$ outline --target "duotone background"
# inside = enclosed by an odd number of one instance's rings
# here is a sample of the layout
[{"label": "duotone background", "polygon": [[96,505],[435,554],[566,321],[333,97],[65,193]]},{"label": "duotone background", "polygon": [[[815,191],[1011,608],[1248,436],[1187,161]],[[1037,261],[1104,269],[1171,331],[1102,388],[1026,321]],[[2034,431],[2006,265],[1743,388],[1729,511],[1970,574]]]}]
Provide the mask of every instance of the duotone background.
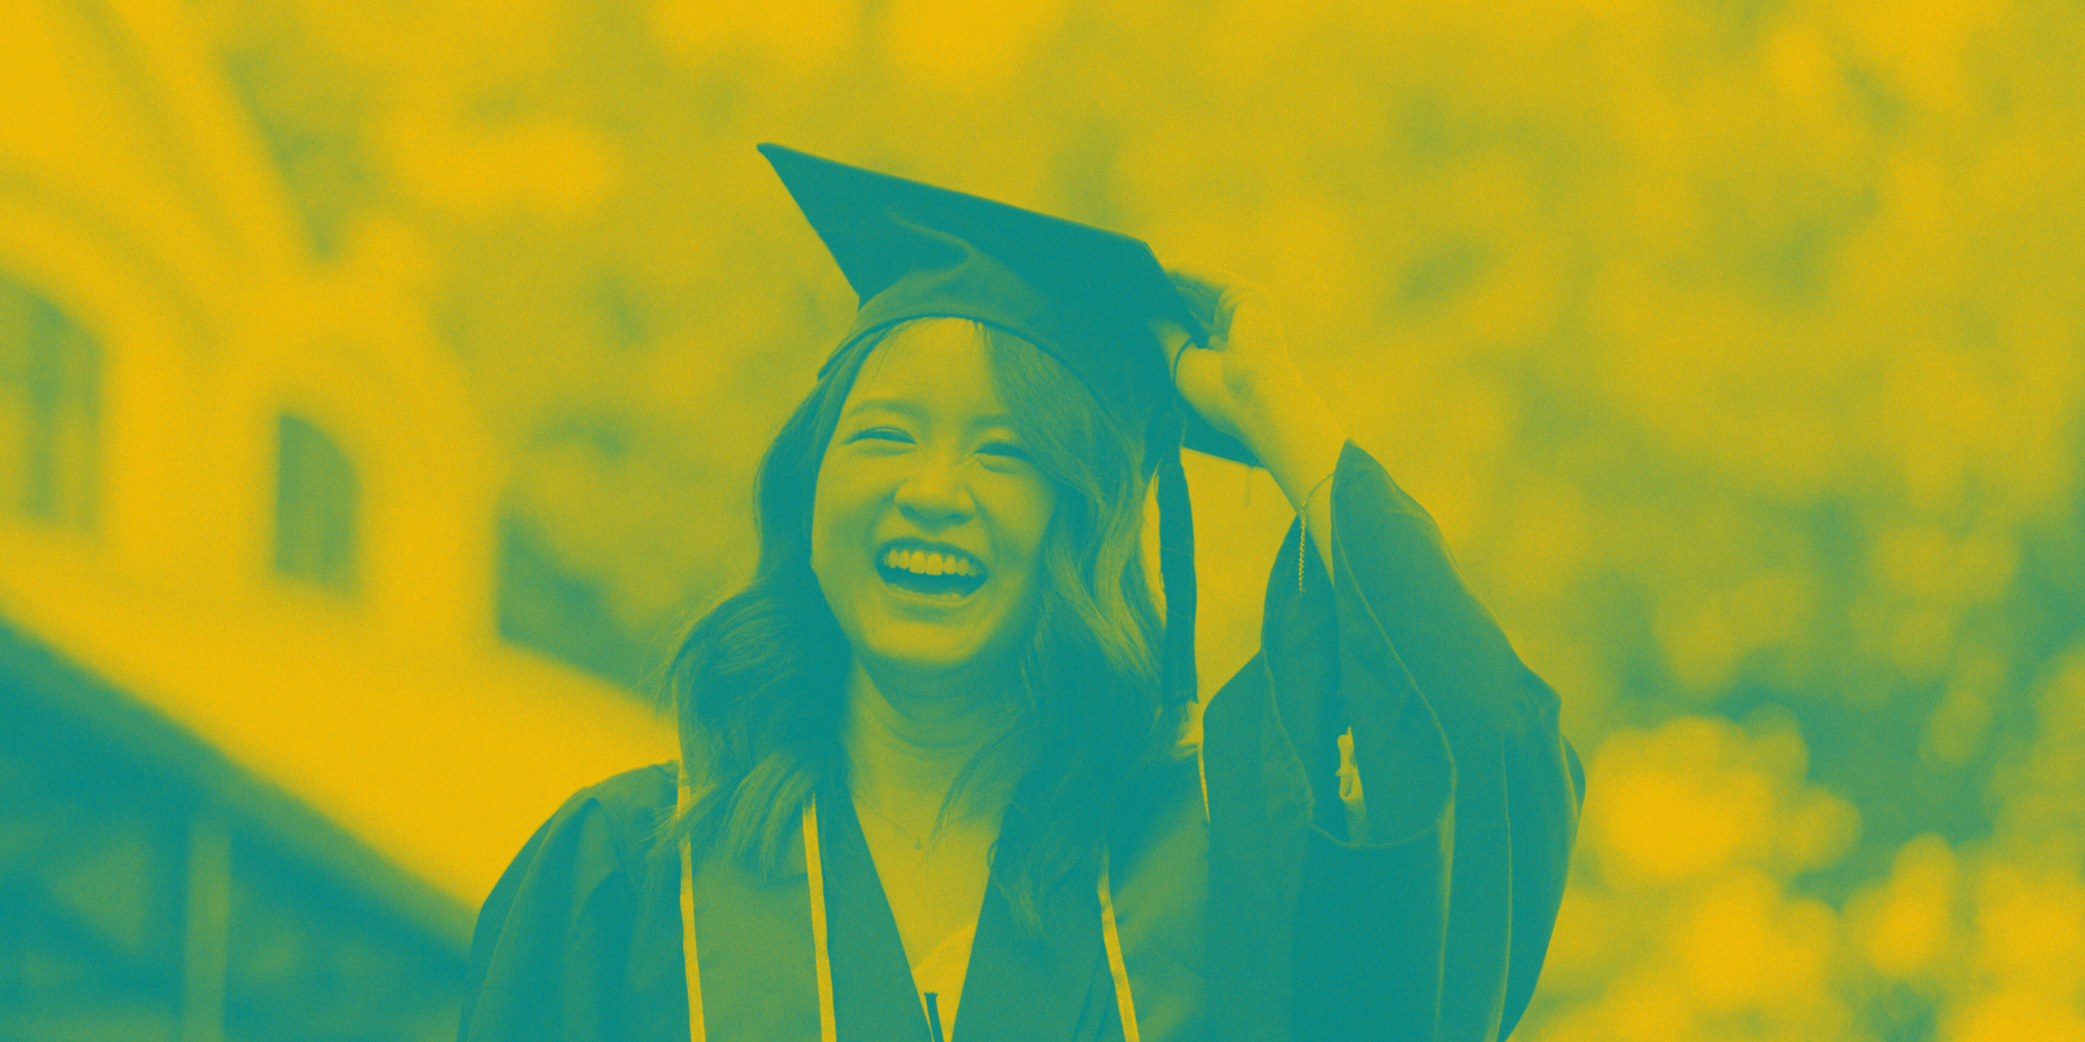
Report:
[{"label": "duotone background", "polygon": [[[1304,372],[1394,476],[1435,513],[1466,574],[1535,669],[1555,685],[1591,783],[1569,894],[1523,1039],[1533,1042],[1768,1040],[2051,1042],[2085,1039],[2085,611],[2079,412],[2085,374],[2085,8],[2059,0],[1504,0],[1485,4],[870,0],[5,0],[0,3],[0,1039],[440,1039],[452,1033],[471,915],[510,855],[571,790],[674,752],[650,700],[675,631],[750,573],[749,482],[756,458],[849,318],[853,297],[752,147],[765,139],[1119,229],[1267,286]],[[1206,684],[1249,656],[1286,505],[1265,475],[1195,459]]]}]

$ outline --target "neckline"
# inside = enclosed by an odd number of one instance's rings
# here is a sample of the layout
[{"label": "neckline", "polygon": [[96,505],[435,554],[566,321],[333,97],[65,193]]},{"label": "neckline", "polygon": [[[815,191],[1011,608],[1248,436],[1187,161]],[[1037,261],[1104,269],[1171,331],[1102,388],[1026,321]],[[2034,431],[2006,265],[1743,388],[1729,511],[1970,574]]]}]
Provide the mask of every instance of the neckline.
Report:
[{"label": "neckline", "polygon": [[[971,936],[960,995],[964,1038],[976,1037],[1015,1042],[1071,1037],[1076,1031],[1096,969],[1107,979],[1100,911],[1089,876],[1079,881],[1077,873],[1053,885],[1044,897],[1043,920],[1049,927],[1040,939],[1023,935],[995,881],[988,880],[978,917],[965,932]],[[914,1038],[928,1034],[925,1007],[851,797],[841,785],[820,795],[820,807],[834,803],[833,812],[819,816],[826,875],[828,929],[847,940],[831,947],[836,988],[836,1019],[841,1023],[916,1023]],[[1002,825],[999,843],[1020,842],[1023,819],[1013,816]],[[907,1007],[906,1015],[896,1012],[900,1001]]]}]

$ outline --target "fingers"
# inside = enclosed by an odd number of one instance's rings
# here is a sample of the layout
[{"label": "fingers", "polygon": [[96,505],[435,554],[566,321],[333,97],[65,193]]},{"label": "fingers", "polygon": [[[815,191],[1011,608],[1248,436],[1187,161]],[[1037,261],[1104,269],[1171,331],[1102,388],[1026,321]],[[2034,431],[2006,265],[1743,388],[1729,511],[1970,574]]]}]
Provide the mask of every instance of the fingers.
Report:
[{"label": "fingers", "polygon": [[1150,320],[1148,324],[1168,359],[1176,359],[1182,347],[1190,342],[1191,338],[1189,331],[1171,319],[1161,317]]},{"label": "fingers", "polygon": [[1197,261],[1166,261],[1161,263],[1170,280],[1196,317],[1207,323],[1218,317],[1223,290],[1236,279],[1227,273]]},{"label": "fingers", "polygon": [[1257,286],[1220,268],[1197,261],[1167,261],[1164,266],[1170,279],[1190,308],[1210,329],[1213,337],[1226,338],[1238,307],[1248,299],[1266,302],[1266,293]]},{"label": "fingers", "polygon": [[1225,270],[1197,259],[1170,259],[1162,261],[1162,266],[1177,286],[1213,297],[1220,294],[1225,287],[1243,283],[1243,279]]},{"label": "fingers", "polygon": [[1216,328],[1221,310],[1221,292],[1219,288],[1181,277],[1178,273],[1168,271],[1168,274],[1180,296],[1191,312],[1205,327]]}]

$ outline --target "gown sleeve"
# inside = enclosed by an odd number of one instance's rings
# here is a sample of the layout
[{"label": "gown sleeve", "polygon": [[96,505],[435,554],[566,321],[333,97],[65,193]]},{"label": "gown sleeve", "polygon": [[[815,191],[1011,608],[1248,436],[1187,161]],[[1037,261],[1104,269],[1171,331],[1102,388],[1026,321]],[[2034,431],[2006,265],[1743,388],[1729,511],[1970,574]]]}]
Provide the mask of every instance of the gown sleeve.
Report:
[{"label": "gown sleeve", "polygon": [[[1583,787],[1582,769],[1559,731],[1557,694],[1523,665],[1490,615],[1461,583],[1433,521],[1364,451],[1347,443],[1332,481],[1334,583],[1292,525],[1269,583],[1261,651],[1212,699],[1204,719],[1204,765],[1210,812],[1210,924],[1211,1022],[1236,1039],[1396,1038],[1442,1042],[1492,1042],[1509,1034],[1532,994],[1561,898]],[[1339,792],[1338,736],[1350,727],[1366,798],[1367,835],[1350,838]],[[1303,551],[1306,579],[1299,592],[1294,561]]]},{"label": "gown sleeve", "polygon": [[659,815],[671,809],[672,775],[656,767],[626,773],[575,794],[536,832],[506,870],[480,910],[470,951],[458,1042],[609,1042],[685,1038],[686,1002],[679,978],[678,917],[657,904],[672,897],[670,859],[649,856],[649,835]]}]

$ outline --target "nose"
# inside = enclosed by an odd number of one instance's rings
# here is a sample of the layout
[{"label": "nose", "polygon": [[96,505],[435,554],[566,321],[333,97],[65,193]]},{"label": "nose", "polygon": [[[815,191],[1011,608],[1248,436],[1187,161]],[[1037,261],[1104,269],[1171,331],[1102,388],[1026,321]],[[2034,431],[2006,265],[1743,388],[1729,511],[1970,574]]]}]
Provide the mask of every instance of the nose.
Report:
[{"label": "nose", "polygon": [[920,467],[900,484],[895,494],[896,503],[908,517],[919,523],[938,526],[967,519],[976,509],[969,489],[963,460],[940,453],[925,454]]}]

